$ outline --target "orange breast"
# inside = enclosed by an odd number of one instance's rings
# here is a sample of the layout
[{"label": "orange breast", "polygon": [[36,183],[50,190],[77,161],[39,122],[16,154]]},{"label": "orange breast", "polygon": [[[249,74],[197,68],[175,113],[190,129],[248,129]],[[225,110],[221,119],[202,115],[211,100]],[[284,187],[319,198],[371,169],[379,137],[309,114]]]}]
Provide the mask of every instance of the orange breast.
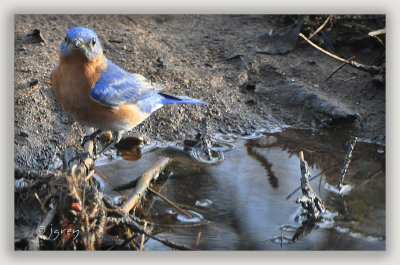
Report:
[{"label": "orange breast", "polygon": [[94,60],[88,60],[81,55],[76,53],[67,57],[60,56],[60,61],[58,66],[51,76],[51,80],[54,88],[56,97],[67,112],[73,115],[75,119],[87,126],[91,126],[102,129],[107,129],[117,131],[126,131],[136,126],[150,115],[141,111],[137,106],[132,104],[113,108],[92,100],[89,94],[91,89],[94,87],[101,74],[101,70],[105,67],[103,64],[104,60],[104,56]]}]

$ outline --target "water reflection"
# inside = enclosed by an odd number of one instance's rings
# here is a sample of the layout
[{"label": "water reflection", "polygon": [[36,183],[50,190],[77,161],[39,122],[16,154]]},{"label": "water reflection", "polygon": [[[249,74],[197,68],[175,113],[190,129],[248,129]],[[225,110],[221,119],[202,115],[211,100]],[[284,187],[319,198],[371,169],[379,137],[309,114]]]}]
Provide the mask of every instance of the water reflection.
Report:
[{"label": "water reflection", "polygon": [[[170,227],[160,232],[157,236],[194,247],[199,231],[203,234],[197,249],[230,250],[240,249],[281,250],[331,249],[385,249],[385,156],[384,147],[360,142],[355,147],[352,161],[345,179],[345,184],[350,184],[352,188],[347,194],[339,194],[330,190],[337,185],[345,153],[345,146],[351,135],[336,131],[332,132],[318,133],[302,130],[287,129],[283,132],[267,134],[255,139],[241,139],[237,137],[225,137],[232,148],[224,150],[225,159],[217,164],[204,163],[195,159],[177,146],[173,147],[153,149],[142,154],[142,158],[136,161],[114,160],[98,167],[116,186],[132,182],[160,156],[169,156],[174,161],[168,169],[170,173],[162,185],[155,183],[158,192],[183,208],[194,213],[202,219],[211,221],[210,225],[187,228]],[[296,220],[300,206],[293,201],[301,195],[301,191],[296,189],[300,186],[299,151],[303,151],[313,177],[311,184],[318,196],[325,201],[327,211],[323,221],[315,226],[302,226],[301,222]],[[181,225],[184,221],[169,204],[154,196],[146,196],[146,218],[155,222]],[[150,239],[145,246],[149,249],[166,249]],[[105,193],[115,197],[120,195],[105,184]]]},{"label": "water reflection", "polygon": [[277,178],[272,170],[272,165],[267,159],[267,158],[260,153],[253,149],[253,147],[251,144],[252,142],[256,142],[254,141],[249,141],[244,145],[246,146],[247,154],[251,156],[261,163],[260,164],[264,167],[267,172],[267,173],[269,180],[270,183],[273,188],[278,188],[278,178]]},{"label": "water reflection", "polygon": [[127,138],[122,138],[119,143],[118,142],[115,146],[117,150],[117,155],[121,156],[122,157],[126,160],[132,161],[136,161],[142,157],[142,150],[143,138],[137,137],[125,137]]}]

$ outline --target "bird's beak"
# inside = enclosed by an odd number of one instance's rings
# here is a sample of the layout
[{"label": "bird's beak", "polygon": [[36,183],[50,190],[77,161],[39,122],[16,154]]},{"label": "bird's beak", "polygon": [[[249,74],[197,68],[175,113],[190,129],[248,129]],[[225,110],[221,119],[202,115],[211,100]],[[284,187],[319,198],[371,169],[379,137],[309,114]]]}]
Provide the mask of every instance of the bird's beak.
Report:
[{"label": "bird's beak", "polygon": [[75,39],[74,41],[73,39],[73,44],[74,48],[85,48],[85,46],[84,42],[80,39]]}]

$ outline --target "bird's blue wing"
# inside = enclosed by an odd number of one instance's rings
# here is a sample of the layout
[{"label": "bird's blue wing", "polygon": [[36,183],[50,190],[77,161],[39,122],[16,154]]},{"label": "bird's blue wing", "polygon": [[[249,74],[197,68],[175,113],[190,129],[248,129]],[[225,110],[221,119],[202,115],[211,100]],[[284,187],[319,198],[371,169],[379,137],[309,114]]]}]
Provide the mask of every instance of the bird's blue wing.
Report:
[{"label": "bird's blue wing", "polygon": [[157,93],[157,90],[142,76],[138,74],[132,74],[127,72],[110,61],[105,58],[107,66],[103,71],[94,88],[90,91],[90,95],[94,100],[111,107],[117,107],[126,104],[132,104],[136,103],[140,100],[142,100],[152,96]]}]

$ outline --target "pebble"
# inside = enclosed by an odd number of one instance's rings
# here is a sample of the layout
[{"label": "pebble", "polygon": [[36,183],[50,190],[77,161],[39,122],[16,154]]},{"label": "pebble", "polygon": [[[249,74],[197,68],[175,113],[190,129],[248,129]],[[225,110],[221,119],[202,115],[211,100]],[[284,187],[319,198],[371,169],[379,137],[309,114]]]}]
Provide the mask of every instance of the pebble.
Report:
[{"label": "pebble", "polygon": [[22,130],[19,134],[19,136],[26,137],[30,136],[29,135],[29,134],[23,131]]}]

